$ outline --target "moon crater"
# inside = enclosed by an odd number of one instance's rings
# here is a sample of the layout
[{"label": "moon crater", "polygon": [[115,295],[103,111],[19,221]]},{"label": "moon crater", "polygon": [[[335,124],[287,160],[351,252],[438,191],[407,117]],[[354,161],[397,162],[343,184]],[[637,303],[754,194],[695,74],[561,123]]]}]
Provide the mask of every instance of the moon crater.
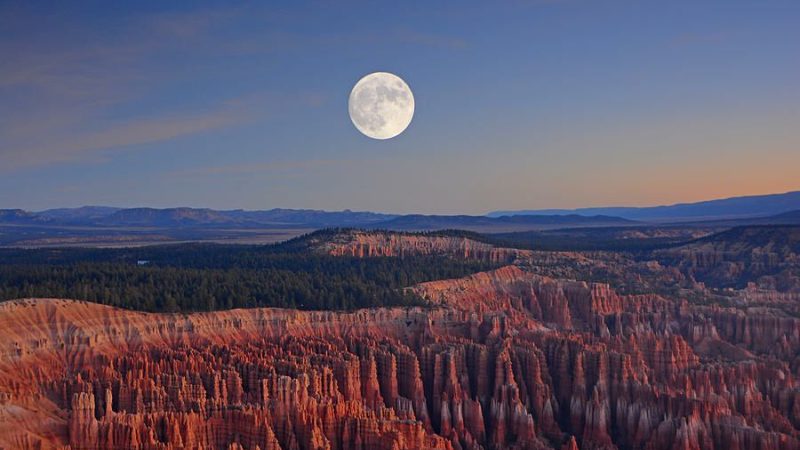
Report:
[{"label": "moon crater", "polygon": [[349,112],[351,120],[357,129],[367,136],[376,139],[387,139],[397,136],[407,128],[413,117],[415,104],[413,95],[408,85],[399,77],[393,74],[385,72],[376,72],[365,76],[356,83],[351,92],[349,99]]}]

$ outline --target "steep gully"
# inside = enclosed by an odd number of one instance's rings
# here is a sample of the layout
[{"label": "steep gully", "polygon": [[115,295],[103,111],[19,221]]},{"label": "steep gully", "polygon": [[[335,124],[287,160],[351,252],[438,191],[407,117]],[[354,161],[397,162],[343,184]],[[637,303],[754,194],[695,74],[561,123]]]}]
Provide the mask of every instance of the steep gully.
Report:
[{"label": "steep gully", "polygon": [[[425,283],[412,288],[435,305],[431,308],[377,309],[346,313],[259,309],[180,315],[141,314],[83,302],[51,299],[21,300],[0,305],[0,448],[99,448],[392,449],[800,449],[800,320],[768,311],[750,312],[646,295],[619,296],[609,285],[549,278],[510,265],[461,279]],[[460,240],[406,242],[408,237],[363,236],[323,248],[334,254],[440,253],[505,261],[526,257],[516,251]]]}]

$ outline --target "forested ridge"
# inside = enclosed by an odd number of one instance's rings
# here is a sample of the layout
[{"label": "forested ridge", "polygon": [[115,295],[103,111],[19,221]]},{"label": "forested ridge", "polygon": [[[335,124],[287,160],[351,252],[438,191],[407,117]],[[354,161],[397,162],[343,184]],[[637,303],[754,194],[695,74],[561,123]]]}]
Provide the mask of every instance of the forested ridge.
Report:
[{"label": "forested ridge", "polygon": [[[489,263],[451,259],[443,257],[367,258],[335,257],[308,251],[306,237],[278,245],[254,246],[191,244],[119,249],[0,249],[0,300],[30,297],[50,297],[79,299],[136,310],[181,312],[202,311],[248,307],[278,307],[347,310],[368,307],[424,304],[423,300],[401,289],[425,281],[459,277],[495,267]],[[316,238],[327,236],[317,233]]]}]

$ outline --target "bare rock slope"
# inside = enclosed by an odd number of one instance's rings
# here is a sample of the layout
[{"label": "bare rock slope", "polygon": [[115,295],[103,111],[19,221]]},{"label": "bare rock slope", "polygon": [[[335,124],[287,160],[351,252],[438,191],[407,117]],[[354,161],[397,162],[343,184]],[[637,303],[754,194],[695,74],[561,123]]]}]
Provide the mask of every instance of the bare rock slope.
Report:
[{"label": "bare rock slope", "polygon": [[[460,279],[425,283],[411,288],[434,304],[429,308],[363,310],[351,313],[256,309],[182,315],[136,313],[77,301],[33,299],[0,303],[0,443],[1,448],[111,448],[378,449],[780,449],[800,449],[800,320],[768,308],[747,310],[702,305],[652,294],[621,295],[608,285],[548,277],[511,265]],[[503,261],[521,258],[515,251],[452,238],[362,235],[326,245],[327,252],[360,256],[431,252]]]}]

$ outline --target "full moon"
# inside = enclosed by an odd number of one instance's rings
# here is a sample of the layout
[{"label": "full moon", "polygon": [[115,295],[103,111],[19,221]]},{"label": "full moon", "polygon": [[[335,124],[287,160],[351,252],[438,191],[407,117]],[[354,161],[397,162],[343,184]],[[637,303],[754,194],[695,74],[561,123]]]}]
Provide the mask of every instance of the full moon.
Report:
[{"label": "full moon", "polygon": [[356,128],[365,135],[371,138],[384,140],[392,138],[403,132],[409,125],[413,117],[415,106],[414,98],[410,88],[401,78],[393,74],[385,72],[376,72],[367,75],[360,79],[352,89],[349,99],[349,115]]}]

